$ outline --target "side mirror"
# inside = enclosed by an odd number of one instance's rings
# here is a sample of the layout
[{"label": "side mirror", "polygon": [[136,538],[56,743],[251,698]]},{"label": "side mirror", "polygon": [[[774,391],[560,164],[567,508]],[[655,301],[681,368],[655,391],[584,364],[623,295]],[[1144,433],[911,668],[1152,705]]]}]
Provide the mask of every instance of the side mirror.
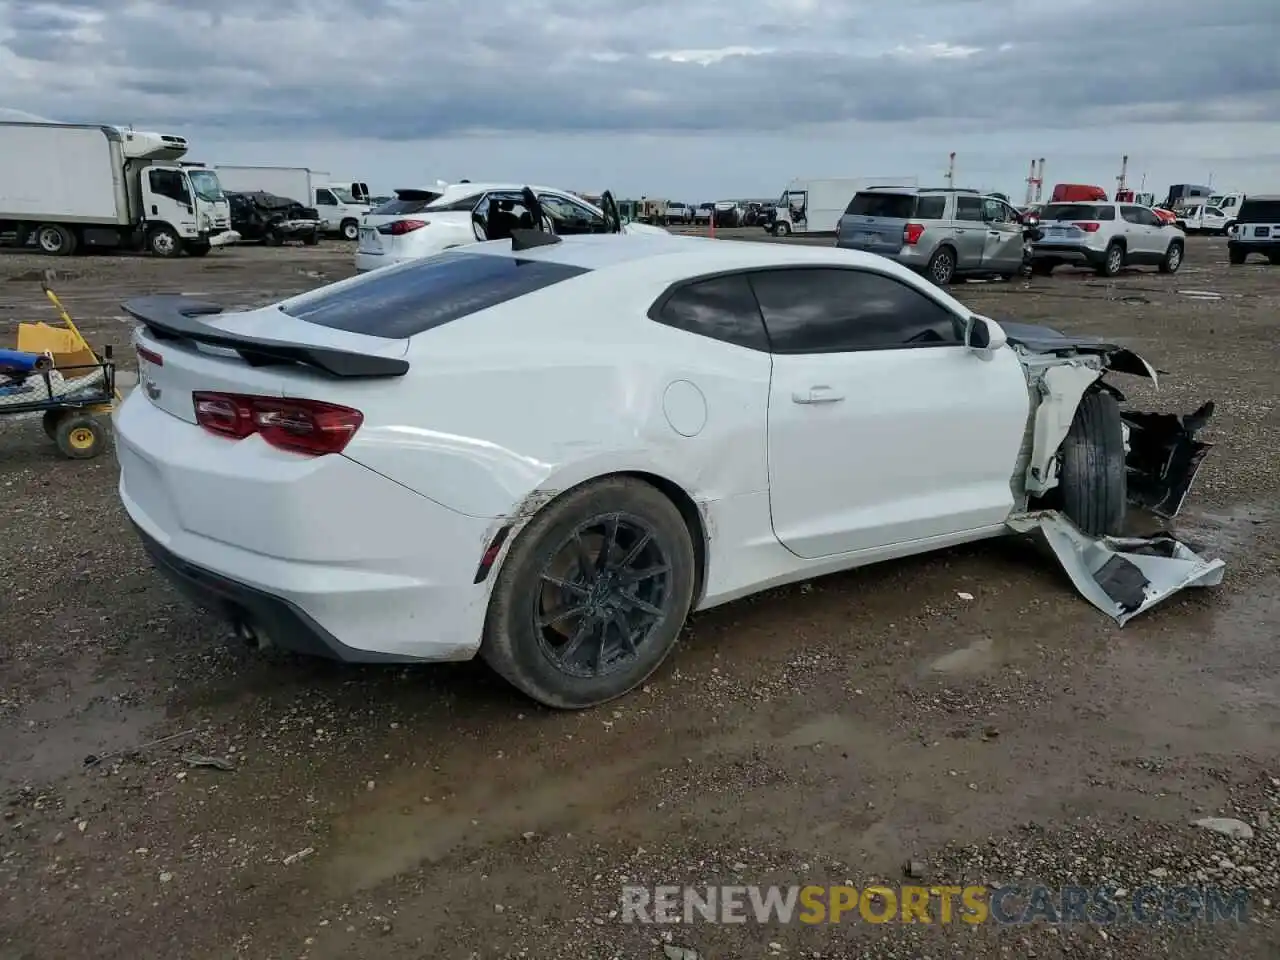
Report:
[{"label": "side mirror", "polygon": [[966,324],[965,335],[965,346],[978,354],[989,358],[994,352],[1007,344],[1007,335],[997,323],[989,318],[975,314],[971,314]]}]

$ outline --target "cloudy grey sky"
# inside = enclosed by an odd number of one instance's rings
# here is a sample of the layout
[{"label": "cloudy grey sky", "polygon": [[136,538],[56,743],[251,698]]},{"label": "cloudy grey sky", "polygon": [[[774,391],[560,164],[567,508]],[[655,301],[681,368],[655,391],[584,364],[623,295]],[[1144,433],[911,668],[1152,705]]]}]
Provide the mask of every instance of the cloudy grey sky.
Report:
[{"label": "cloudy grey sky", "polygon": [[198,160],[299,165],[366,180],[379,190],[442,179],[512,179],[701,200],[722,196],[773,196],[794,176],[942,176],[950,150],[957,152],[957,184],[1004,190],[1020,199],[1031,157],[1046,157],[1048,181],[1094,182],[1112,189],[1122,154],[1129,154],[1131,178],[1162,192],[1170,182],[1192,181],[1245,189],[1280,189],[1279,0],[486,0],[0,0],[0,106],[59,120],[126,124],[186,135]]}]

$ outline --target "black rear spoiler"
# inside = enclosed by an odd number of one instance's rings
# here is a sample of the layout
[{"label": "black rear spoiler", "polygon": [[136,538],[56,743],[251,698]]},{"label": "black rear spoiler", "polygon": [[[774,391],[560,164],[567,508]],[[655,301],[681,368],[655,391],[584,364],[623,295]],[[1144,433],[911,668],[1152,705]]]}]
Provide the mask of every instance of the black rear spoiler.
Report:
[{"label": "black rear spoiler", "polygon": [[201,321],[200,317],[223,313],[221,305],[173,294],[142,297],[123,302],[122,309],[145,325],[151,334],[161,340],[185,340],[234,350],[251,366],[297,364],[314,368],[335,377],[346,378],[373,378],[403,376],[410,368],[409,362],[402,359],[236,333],[213,327]]}]

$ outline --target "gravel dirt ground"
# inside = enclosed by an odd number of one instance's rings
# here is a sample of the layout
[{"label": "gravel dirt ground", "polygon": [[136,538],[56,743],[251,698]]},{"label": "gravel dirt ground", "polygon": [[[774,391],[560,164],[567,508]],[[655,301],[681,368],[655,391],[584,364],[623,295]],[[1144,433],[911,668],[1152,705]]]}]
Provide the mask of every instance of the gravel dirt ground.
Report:
[{"label": "gravel dirt ground", "polygon": [[[1168,372],[1156,405],[1147,384],[1125,382],[1136,404],[1188,413],[1207,397],[1219,404],[1208,438],[1216,442],[1176,529],[1229,564],[1223,587],[1181,594],[1120,629],[1080,598],[1053,562],[1019,541],[989,543],[817,580],[698,615],[675,655],[644,690],[598,711],[552,714],[524,700],[477,664],[416,668],[357,668],[249,651],[179,599],[145,561],[116,498],[114,459],[63,461],[34,421],[0,422],[0,536],[5,544],[0,634],[0,958],[651,958],[846,957],[1277,957],[1280,947],[1274,907],[1280,890],[1280,708],[1277,494],[1280,271],[1260,264],[1227,269],[1224,242],[1194,238],[1181,274],[1129,271],[1110,283],[1067,269],[1044,281],[957,285],[959,298],[993,315],[1057,324],[1070,331],[1113,334]],[[906,861],[925,884],[1244,885],[1252,892],[1247,923],[1175,925],[751,924],[653,926],[621,923],[620,884],[903,884]],[[89,338],[129,356],[120,300],[147,292],[190,292],[232,305],[259,303],[349,275],[352,249],[332,242],[315,248],[234,248],[175,262],[111,255],[52,260],[0,250],[0,343],[18,320],[53,318],[38,286],[44,270]],[[1254,836],[1242,841],[1191,824],[1210,815],[1246,820]]]}]

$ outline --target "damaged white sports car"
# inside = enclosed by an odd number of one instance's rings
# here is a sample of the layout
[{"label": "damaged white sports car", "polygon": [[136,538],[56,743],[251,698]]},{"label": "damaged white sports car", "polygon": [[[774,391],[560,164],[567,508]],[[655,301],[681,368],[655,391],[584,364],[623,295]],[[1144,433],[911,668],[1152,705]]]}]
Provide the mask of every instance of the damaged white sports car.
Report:
[{"label": "damaged white sports car", "polygon": [[1118,346],[985,319],[889,259],[840,249],[641,235],[562,237],[521,229],[512,236],[343,281],[262,309],[236,312],[174,296],[131,300],[142,384],[116,413],[122,500],[159,568],[255,641],[352,661],[459,660],[479,654],[523,692],[553,707],[580,708],[618,697],[644,680],[672,650],[687,615],[779,584],[1014,531],[1041,530],[1083,594],[1121,622],[1181,586],[1219,582],[1222,566],[1168,537],[1121,539],[1128,502],[1169,517],[1178,510],[1207,447],[1194,436],[1212,408],[1184,417],[1122,412],[1106,373],[1155,377],[1147,363]]}]

